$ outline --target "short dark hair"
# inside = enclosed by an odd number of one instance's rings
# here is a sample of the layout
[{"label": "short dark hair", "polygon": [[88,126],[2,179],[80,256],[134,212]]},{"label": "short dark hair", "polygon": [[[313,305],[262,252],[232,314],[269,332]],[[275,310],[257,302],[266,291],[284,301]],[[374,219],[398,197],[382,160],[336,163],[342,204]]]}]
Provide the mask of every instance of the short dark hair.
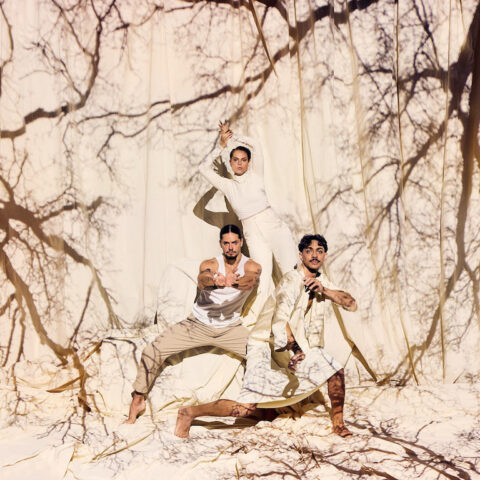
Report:
[{"label": "short dark hair", "polygon": [[248,148],[241,145],[240,145],[231,150],[230,155],[230,159],[232,159],[234,151],[238,150],[242,151],[246,153],[248,158],[248,161],[250,161],[251,157],[251,152]]},{"label": "short dark hair", "polygon": [[321,235],[317,234],[309,234],[304,236],[303,236],[298,245],[299,252],[302,252],[303,250],[311,245],[312,241],[316,240],[321,247],[322,245],[326,253],[328,251],[328,247],[326,239]]},{"label": "short dark hair", "polygon": [[243,237],[242,233],[240,229],[237,225],[232,224],[228,224],[224,226],[223,226],[220,231],[220,240],[222,240],[222,236],[227,233],[233,233],[238,235],[241,240]]}]

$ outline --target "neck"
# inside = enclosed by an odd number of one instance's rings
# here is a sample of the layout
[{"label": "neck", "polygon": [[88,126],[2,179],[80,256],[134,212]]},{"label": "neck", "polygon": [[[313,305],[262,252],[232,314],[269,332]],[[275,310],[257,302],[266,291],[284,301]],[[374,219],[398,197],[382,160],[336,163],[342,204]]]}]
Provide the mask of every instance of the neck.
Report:
[{"label": "neck", "polygon": [[304,271],[305,277],[310,278],[314,278],[318,276],[318,269],[311,269],[306,266],[307,265],[302,264],[303,269]]},{"label": "neck", "polygon": [[223,253],[224,261],[225,263],[229,265],[234,265],[240,261],[242,255],[240,252],[236,257],[232,258],[227,258]]}]

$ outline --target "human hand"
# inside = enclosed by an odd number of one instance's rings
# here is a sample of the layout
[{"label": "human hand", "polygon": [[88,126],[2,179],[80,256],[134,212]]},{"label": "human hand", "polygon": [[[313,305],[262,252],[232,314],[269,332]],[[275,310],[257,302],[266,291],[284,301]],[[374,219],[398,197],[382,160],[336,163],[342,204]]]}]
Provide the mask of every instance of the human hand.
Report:
[{"label": "human hand", "polygon": [[303,282],[308,291],[312,291],[318,293],[323,293],[325,289],[321,283],[317,278],[308,277],[304,277]]},{"label": "human hand", "polygon": [[228,120],[225,120],[223,123],[220,119],[219,123],[219,127],[220,133],[225,133],[229,131],[230,129],[230,124]]},{"label": "human hand", "polygon": [[230,125],[228,120],[224,121],[225,122],[219,121],[219,122],[220,144],[222,148],[226,147],[233,134],[233,133],[230,129]]},{"label": "human hand", "polygon": [[233,286],[237,286],[236,285],[240,276],[239,274],[235,273],[235,271],[231,272],[228,272],[225,277],[225,286],[229,287]]},{"label": "human hand", "polygon": [[226,278],[223,274],[219,273],[216,273],[214,276],[214,286],[219,287],[225,287],[226,285]]},{"label": "human hand", "polygon": [[302,350],[298,352],[291,357],[289,362],[288,365],[288,369],[294,372],[296,371],[299,363],[304,360],[305,356],[305,355]]}]

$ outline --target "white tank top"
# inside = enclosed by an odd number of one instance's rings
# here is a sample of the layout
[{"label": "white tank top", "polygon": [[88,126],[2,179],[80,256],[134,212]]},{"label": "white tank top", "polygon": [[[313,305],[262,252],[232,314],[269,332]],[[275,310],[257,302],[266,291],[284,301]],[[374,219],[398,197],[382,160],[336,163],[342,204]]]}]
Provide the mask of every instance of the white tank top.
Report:
[{"label": "white tank top", "polygon": [[[192,312],[196,319],[209,326],[216,327],[224,327],[234,323],[241,319],[241,312],[244,304],[251,290],[241,290],[231,287],[223,287],[225,288],[205,289],[200,292],[193,307]],[[244,255],[242,255],[236,271],[241,277],[245,275],[244,267],[249,258]],[[218,263],[218,272],[225,276],[226,271],[223,254],[215,258]]]}]

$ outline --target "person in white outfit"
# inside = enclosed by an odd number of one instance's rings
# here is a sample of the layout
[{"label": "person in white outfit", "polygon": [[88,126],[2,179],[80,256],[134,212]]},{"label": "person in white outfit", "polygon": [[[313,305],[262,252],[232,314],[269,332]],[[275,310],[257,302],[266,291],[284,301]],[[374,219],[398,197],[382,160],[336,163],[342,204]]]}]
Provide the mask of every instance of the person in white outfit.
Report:
[{"label": "person in white outfit", "polygon": [[[262,299],[270,292],[271,279],[273,264],[272,253],[283,275],[293,268],[297,261],[295,254],[295,244],[291,231],[285,222],[281,220],[271,207],[265,191],[264,176],[264,162],[262,148],[258,142],[248,137],[235,135],[229,128],[229,122],[220,123],[220,142],[217,146],[199,167],[199,172],[215,187],[225,195],[242,224],[244,236],[248,246],[250,256],[260,263],[262,267],[258,297],[262,291]],[[220,156],[225,164],[231,178],[225,178],[213,170],[213,162]],[[233,148],[228,148],[233,143]]]}]

